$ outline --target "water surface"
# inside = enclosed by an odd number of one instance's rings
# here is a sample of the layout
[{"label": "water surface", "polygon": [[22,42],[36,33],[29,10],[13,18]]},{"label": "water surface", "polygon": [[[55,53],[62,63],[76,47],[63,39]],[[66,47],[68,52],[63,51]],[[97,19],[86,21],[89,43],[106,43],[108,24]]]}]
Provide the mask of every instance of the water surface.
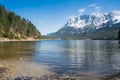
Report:
[{"label": "water surface", "polygon": [[79,76],[86,77],[101,77],[117,73],[118,72],[120,72],[120,48],[118,48],[119,44],[118,45],[118,41],[114,40],[43,40],[39,41],[21,42],[8,42],[0,43],[0,59],[19,59],[22,57],[23,59],[26,58],[31,61],[36,62],[39,64],[42,64],[50,66],[52,71],[63,74],[69,73],[76,74]]}]

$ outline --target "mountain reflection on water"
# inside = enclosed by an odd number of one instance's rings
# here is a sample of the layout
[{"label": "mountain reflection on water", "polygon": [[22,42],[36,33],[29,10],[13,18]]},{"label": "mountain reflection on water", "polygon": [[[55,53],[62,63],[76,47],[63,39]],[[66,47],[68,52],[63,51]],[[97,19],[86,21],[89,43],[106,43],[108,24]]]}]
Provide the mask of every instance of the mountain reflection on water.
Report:
[{"label": "mountain reflection on water", "polygon": [[53,71],[57,72],[58,73],[79,73],[80,75],[87,76],[103,76],[110,75],[116,73],[120,71],[120,50],[118,47],[118,41],[114,40],[40,40],[42,41],[20,42],[10,42],[0,43],[0,53],[1,59],[4,58],[4,59],[11,58],[19,58],[21,57],[26,58],[27,56],[28,60],[30,60],[38,63],[47,65],[51,67]]},{"label": "mountain reflection on water", "polygon": [[70,41],[62,40],[56,40],[52,41],[42,41],[38,42],[37,47],[37,52],[33,59],[34,60],[41,63],[46,64],[53,67],[53,70],[60,73],[66,73],[70,72],[75,73],[86,73],[84,72],[90,73],[88,72],[93,73],[100,76],[113,74],[120,70],[120,49],[118,47],[118,41],[109,41],[105,40],[101,41],[97,40],[68,40]]}]

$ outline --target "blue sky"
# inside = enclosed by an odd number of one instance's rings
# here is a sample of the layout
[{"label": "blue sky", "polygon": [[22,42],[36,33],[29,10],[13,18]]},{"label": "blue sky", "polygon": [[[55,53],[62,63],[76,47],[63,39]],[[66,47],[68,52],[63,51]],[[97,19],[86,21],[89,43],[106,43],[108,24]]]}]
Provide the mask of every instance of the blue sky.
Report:
[{"label": "blue sky", "polygon": [[54,32],[63,27],[67,20],[72,17],[81,15],[82,14],[89,14],[93,12],[109,12],[113,10],[117,10],[120,9],[120,0],[0,0],[0,3],[4,5],[6,9],[7,9],[14,12],[19,15],[23,17],[24,17],[32,22],[40,31],[43,35],[48,34],[46,33]]}]

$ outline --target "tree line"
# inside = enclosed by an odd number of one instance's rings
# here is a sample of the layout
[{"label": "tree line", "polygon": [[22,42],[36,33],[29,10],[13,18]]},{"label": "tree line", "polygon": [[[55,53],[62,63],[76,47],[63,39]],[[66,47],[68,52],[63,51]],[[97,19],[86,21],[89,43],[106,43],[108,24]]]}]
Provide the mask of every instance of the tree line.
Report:
[{"label": "tree line", "polygon": [[37,39],[41,37],[41,35],[38,29],[36,29],[35,25],[32,24],[31,21],[29,21],[24,18],[22,18],[14,13],[15,12],[10,12],[10,11],[5,9],[3,5],[0,5],[0,38],[4,38],[15,39],[22,39],[33,38]]}]

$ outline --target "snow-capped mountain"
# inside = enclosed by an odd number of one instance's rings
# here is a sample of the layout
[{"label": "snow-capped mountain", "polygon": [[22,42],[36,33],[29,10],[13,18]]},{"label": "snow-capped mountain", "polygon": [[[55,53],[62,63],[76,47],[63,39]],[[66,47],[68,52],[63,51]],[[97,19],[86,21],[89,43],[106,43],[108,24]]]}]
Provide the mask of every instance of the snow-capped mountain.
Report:
[{"label": "snow-capped mountain", "polygon": [[69,34],[76,35],[85,33],[92,32],[96,31],[96,30],[108,27],[113,27],[112,25],[120,23],[120,10],[114,10],[114,11],[107,13],[102,13],[98,12],[100,13],[96,12],[98,13],[93,13],[89,15],[83,15],[73,18],[69,19],[63,28],[62,28],[55,33],[49,34],[52,35],[57,35],[55,34],[60,35],[64,35]]},{"label": "snow-capped mountain", "polygon": [[83,32],[84,32],[92,30],[99,29],[105,27],[105,24],[112,25],[110,24],[115,24],[120,22],[120,10],[117,10],[113,11],[109,13],[93,13],[90,15],[82,15],[78,17],[69,19],[64,27],[72,27],[77,29],[80,28],[82,33]]}]

